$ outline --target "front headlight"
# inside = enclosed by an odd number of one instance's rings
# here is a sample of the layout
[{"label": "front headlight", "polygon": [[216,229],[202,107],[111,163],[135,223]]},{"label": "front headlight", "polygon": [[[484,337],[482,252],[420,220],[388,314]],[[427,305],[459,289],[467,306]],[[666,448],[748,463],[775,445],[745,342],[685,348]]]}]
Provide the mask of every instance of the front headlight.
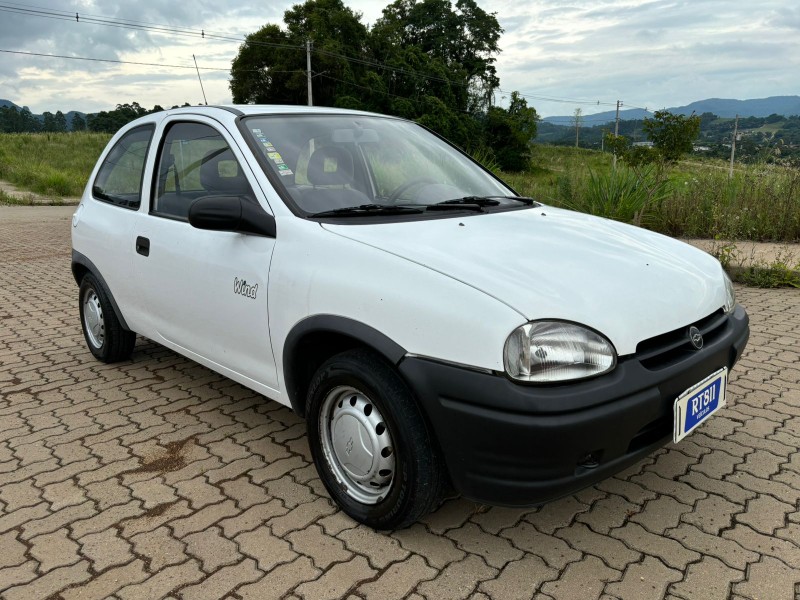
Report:
[{"label": "front headlight", "polygon": [[735,293],[732,282],[729,276],[723,270],[723,275],[724,279],[726,295],[725,303],[723,307],[725,314],[732,312],[736,304]]},{"label": "front headlight", "polygon": [[576,324],[557,321],[539,321],[526,324],[513,331],[506,342],[504,352],[504,363],[506,371],[510,377],[521,381],[545,383],[580,379],[596,376],[612,370],[616,364],[616,352],[608,340],[594,331]]}]

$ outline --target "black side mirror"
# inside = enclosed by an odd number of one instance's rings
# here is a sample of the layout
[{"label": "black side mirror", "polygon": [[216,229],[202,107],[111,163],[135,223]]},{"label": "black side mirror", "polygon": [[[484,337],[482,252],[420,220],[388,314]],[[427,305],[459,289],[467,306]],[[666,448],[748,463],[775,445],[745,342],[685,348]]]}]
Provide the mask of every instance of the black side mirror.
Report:
[{"label": "black side mirror", "polygon": [[189,208],[188,217],[189,223],[195,228],[207,230],[238,232],[276,238],[276,222],[274,217],[263,210],[259,205],[240,196],[210,196],[196,200]]}]

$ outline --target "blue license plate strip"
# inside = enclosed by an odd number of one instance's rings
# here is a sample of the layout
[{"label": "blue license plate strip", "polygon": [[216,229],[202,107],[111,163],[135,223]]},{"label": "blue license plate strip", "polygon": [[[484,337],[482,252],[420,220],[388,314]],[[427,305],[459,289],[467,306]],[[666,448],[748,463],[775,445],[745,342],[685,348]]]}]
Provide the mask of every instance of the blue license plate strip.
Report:
[{"label": "blue license plate strip", "polygon": [[689,389],[676,399],[674,403],[674,428],[673,441],[678,442],[725,405],[726,399],[727,368],[722,368]]}]

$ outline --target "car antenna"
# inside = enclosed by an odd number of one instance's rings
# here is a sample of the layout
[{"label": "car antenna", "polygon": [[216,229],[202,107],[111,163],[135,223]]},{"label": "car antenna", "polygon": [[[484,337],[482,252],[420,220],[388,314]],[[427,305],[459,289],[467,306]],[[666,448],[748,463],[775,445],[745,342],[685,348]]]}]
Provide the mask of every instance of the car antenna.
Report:
[{"label": "car antenna", "polygon": [[193,57],[198,77],[200,84],[201,90],[204,98],[204,102],[206,106],[208,105],[206,96],[204,90],[204,89],[197,64],[196,58],[194,54],[193,53]]}]

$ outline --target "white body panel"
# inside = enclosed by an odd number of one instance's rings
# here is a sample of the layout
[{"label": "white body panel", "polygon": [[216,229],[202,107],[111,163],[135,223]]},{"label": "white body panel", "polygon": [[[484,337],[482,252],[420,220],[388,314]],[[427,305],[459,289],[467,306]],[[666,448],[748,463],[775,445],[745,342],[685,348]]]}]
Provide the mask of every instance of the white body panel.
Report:
[{"label": "white body panel", "polygon": [[295,324],[311,315],[334,315],[348,317],[378,330],[411,353],[433,357],[461,364],[503,370],[502,349],[508,334],[525,320],[523,315],[481,291],[429,269],[371,247],[328,232],[317,223],[291,217],[278,220],[279,242],[276,247],[270,278],[270,326],[280,373],[282,369],[282,349],[287,335]]},{"label": "white body panel", "polygon": [[711,256],[684,243],[643,229],[552,207],[420,222],[369,226],[323,225],[327,229],[447,275],[485,292],[524,315],[526,320],[561,319],[588,325],[608,337],[620,355],[633,353],[638,342],[693,322],[712,313],[724,304],[725,295],[720,264]]}]

